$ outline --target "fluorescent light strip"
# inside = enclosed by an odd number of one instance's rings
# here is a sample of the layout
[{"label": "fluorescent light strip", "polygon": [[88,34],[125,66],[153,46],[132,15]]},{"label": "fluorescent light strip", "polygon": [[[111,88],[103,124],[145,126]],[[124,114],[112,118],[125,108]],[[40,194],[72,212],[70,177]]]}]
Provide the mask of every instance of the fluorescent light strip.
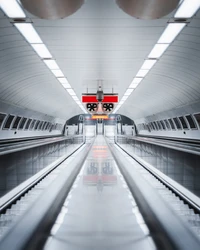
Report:
[{"label": "fluorescent light strip", "polygon": [[75,101],[79,101],[78,97],[76,96],[72,96],[72,97]]},{"label": "fluorescent light strip", "polygon": [[60,83],[63,84],[69,84],[68,80],[64,77],[60,78],[57,78]]},{"label": "fluorescent light strip", "polygon": [[170,23],[166,28],[158,41],[159,44],[165,44],[172,43],[176,37],[182,30],[186,25],[186,23]]},{"label": "fluorescent light strip", "polygon": [[143,79],[144,78],[134,78],[132,82],[132,83],[136,84],[135,83],[139,84]]},{"label": "fluorescent light strip", "polygon": [[162,56],[162,55],[168,47],[171,42],[173,42],[176,37],[182,30],[186,25],[186,23],[170,23],[165,30],[158,41],[158,44],[156,44],[150,53],[148,57],[150,59],[145,60],[141,68],[138,72],[136,76],[133,80],[129,87],[129,89],[125,92],[124,96],[117,107],[116,108],[114,113],[117,111],[126,100],[127,98],[138,85],[147,74],[150,69],[154,66],[157,61],[158,60],[154,60],[157,59]]},{"label": "fluorescent light strip", "polygon": [[43,43],[40,37],[31,23],[14,23],[15,26],[25,38],[28,42],[34,44],[32,43],[41,44]]},{"label": "fluorescent light strip", "polygon": [[121,100],[122,101],[126,101],[127,100],[129,96],[123,96]]},{"label": "fluorescent light strip", "polygon": [[138,83],[131,83],[129,87],[130,88],[134,89],[140,84]]},{"label": "fluorescent light strip", "polygon": [[197,12],[200,7],[200,0],[184,0],[182,4],[180,6],[175,14],[174,18],[190,18]]},{"label": "fluorescent light strip", "polygon": [[79,106],[84,112],[85,113],[87,113],[76,95],[73,89],[71,89],[71,85],[68,82],[63,73],[60,69],[58,65],[55,60],[51,59],[53,57],[52,56],[47,48],[43,43],[41,39],[31,23],[13,23],[16,27],[25,38],[28,41],[39,56],[44,59],[45,60],[43,60],[46,65],[52,72],[57,78],[58,80],[62,85],[68,92]]},{"label": "fluorescent light strip", "polygon": [[67,88],[71,88],[71,86],[68,82],[66,78],[62,77],[63,78],[57,78],[60,83],[61,83],[63,87],[67,89]]},{"label": "fluorescent light strip", "polygon": [[149,71],[150,70],[139,70],[136,76],[137,77],[141,77],[141,78],[146,76]]},{"label": "fluorescent light strip", "polygon": [[42,58],[52,58],[52,56],[47,48],[44,44],[31,44],[31,45],[38,55]]},{"label": "fluorescent light strip", "polygon": [[50,70],[58,70],[59,68],[59,67],[56,62],[56,61],[51,59],[42,60],[44,61],[44,62]]},{"label": "fluorescent light strip", "polygon": [[66,89],[70,89],[71,87],[72,86],[68,83],[63,83],[62,86]]},{"label": "fluorescent light strip", "polygon": [[20,6],[17,2],[16,0],[0,0],[0,6],[1,8],[4,12],[9,18],[26,18],[26,16],[24,12]]},{"label": "fluorescent light strip", "polygon": [[127,89],[127,90],[124,95],[125,96],[129,96],[133,91],[133,89]]},{"label": "fluorescent light strip", "polygon": [[135,89],[143,79],[144,78],[134,78],[132,82],[129,87],[130,88],[131,88]]},{"label": "fluorescent light strip", "polygon": [[156,44],[150,53],[148,57],[149,58],[160,58],[164,52],[165,52],[169,45],[170,44]]},{"label": "fluorescent light strip", "polygon": [[73,89],[67,89],[68,93],[72,96],[76,96],[76,95]]},{"label": "fluorescent light strip", "polygon": [[141,69],[142,70],[149,70],[154,66],[157,61],[157,60],[152,59],[149,59],[145,60],[145,61],[142,66]]},{"label": "fluorescent light strip", "polygon": [[63,72],[59,69],[57,70],[51,70],[53,74],[57,77],[64,77],[64,76]]}]

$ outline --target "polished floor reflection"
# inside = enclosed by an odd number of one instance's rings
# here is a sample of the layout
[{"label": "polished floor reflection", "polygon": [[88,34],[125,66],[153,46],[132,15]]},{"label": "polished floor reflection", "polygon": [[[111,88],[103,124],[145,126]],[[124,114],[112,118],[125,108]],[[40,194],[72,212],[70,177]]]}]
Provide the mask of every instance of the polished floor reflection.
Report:
[{"label": "polished floor reflection", "polygon": [[163,147],[131,139],[126,141],[126,138],[118,137],[118,143],[126,150],[140,157],[147,162],[151,164],[151,165],[159,170],[195,194],[200,197],[200,166],[199,164],[200,160],[200,156],[187,153],[176,150]]},{"label": "polished floor reflection", "polygon": [[51,231],[51,235],[48,240],[45,246],[45,250],[52,250],[56,249],[63,250],[109,250],[113,249],[118,250],[122,250],[156,249],[149,234],[149,231],[132,196],[124,179],[119,171],[113,158],[108,149],[103,136],[97,136],[95,143],[65,202],[56,222]]}]

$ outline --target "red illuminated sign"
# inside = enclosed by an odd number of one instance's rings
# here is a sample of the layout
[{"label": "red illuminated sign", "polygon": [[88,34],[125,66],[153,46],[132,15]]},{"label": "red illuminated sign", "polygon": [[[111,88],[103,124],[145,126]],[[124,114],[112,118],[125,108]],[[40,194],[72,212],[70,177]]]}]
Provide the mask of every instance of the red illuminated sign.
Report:
[{"label": "red illuminated sign", "polygon": [[[82,103],[98,103],[98,100],[96,99],[96,95],[84,95],[83,93],[82,98]],[[118,103],[118,95],[108,95],[104,94],[104,98],[102,102],[103,103]]]}]

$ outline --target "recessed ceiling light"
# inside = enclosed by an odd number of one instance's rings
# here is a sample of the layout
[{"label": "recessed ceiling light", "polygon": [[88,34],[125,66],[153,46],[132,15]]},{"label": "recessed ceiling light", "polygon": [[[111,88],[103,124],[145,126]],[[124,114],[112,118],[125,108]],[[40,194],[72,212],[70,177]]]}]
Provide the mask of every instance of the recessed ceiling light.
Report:
[{"label": "recessed ceiling light", "polygon": [[125,96],[129,95],[128,96],[133,92],[133,89],[127,89],[127,90],[124,95]]},{"label": "recessed ceiling light", "polygon": [[149,58],[158,58],[162,56],[162,55],[168,47],[170,45],[168,44],[156,44],[150,53],[148,57]]},{"label": "recessed ceiling light", "polygon": [[133,83],[138,83],[138,84],[144,79],[142,78],[134,78],[132,82]]},{"label": "recessed ceiling light", "polygon": [[16,0],[1,0],[0,2],[0,6],[1,8],[4,12],[9,18],[26,18],[26,16],[24,12],[20,6],[17,2]]},{"label": "recessed ceiling light", "polygon": [[42,58],[52,58],[52,56],[47,48],[44,44],[31,44],[31,45],[38,55]]},{"label": "recessed ceiling light", "polygon": [[186,25],[186,23],[170,23],[166,28],[158,41],[159,44],[165,44],[172,43],[173,41],[176,37],[182,30]]},{"label": "recessed ceiling light", "polygon": [[141,68],[141,70],[149,70],[154,66],[157,61],[157,60],[152,59],[148,59],[147,61],[146,59]]},{"label": "recessed ceiling light", "polygon": [[72,86],[68,83],[63,83],[62,86],[66,89],[70,89],[71,87]]},{"label": "recessed ceiling light", "polygon": [[79,101],[78,97],[76,96],[72,96],[72,97],[75,101]]},{"label": "recessed ceiling light", "polygon": [[128,97],[129,96],[123,96],[121,100],[122,101],[126,101]]},{"label": "recessed ceiling light", "polygon": [[144,78],[134,78],[132,82],[129,87],[130,88],[131,88],[135,89],[143,79]]},{"label": "recessed ceiling light", "polygon": [[76,95],[73,89],[67,89],[68,93],[72,96],[76,96]]},{"label": "recessed ceiling light", "polygon": [[63,72],[59,69],[57,70],[51,70],[53,74],[57,77],[64,77],[64,76]]},{"label": "recessed ceiling light", "polygon": [[200,1],[198,0],[184,0],[182,4],[180,6],[175,14],[174,18],[190,18],[199,10],[200,6]]},{"label": "recessed ceiling light", "polygon": [[41,44],[43,43],[40,37],[31,23],[14,23],[15,26],[25,38],[29,43]]},{"label": "recessed ceiling light", "polygon": [[69,84],[68,80],[66,78],[62,77],[63,78],[57,78],[60,83],[63,84]]},{"label": "recessed ceiling light", "polygon": [[150,70],[139,70],[136,76],[137,77],[145,77],[149,71]]},{"label": "recessed ceiling light", "polygon": [[129,87],[130,88],[134,89],[140,84],[138,83],[131,83]]},{"label": "recessed ceiling light", "polygon": [[44,62],[50,70],[58,70],[59,68],[59,66],[57,64],[55,60],[50,59],[47,59],[43,60]]}]

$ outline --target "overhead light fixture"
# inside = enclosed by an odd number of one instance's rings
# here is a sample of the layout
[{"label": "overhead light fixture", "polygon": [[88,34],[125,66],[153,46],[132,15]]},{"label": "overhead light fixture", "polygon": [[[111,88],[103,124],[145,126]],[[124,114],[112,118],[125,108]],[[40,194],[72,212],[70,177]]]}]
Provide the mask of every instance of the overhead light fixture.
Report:
[{"label": "overhead light fixture", "polygon": [[1,0],[0,2],[0,6],[1,8],[4,12],[9,18],[26,18],[26,16],[24,12],[20,6],[17,2],[16,0]]},{"label": "overhead light fixture", "polygon": [[58,70],[59,68],[59,66],[57,64],[55,60],[50,59],[47,59],[43,60],[44,62],[50,70]]},{"label": "overhead light fixture", "polygon": [[154,66],[157,61],[158,60],[152,59],[149,59],[145,60],[145,61],[142,66],[141,69],[142,70],[149,70]]},{"label": "overhead light fixture", "polygon": [[173,41],[176,37],[182,30],[186,25],[186,23],[169,23],[167,27],[166,28],[158,41],[159,44],[168,44],[173,42]]},{"label": "overhead light fixture", "polygon": [[60,78],[57,78],[60,83],[63,84],[69,84],[68,80],[64,77]]},{"label": "overhead light fixture", "polygon": [[87,114],[88,112],[83,108],[81,108],[84,113]]},{"label": "overhead light fixture", "polygon": [[52,58],[52,56],[47,48],[44,44],[31,44],[31,45],[38,55],[42,58]]},{"label": "overhead light fixture", "polygon": [[197,12],[200,7],[200,1],[198,0],[184,0],[182,4],[180,6],[175,14],[174,18],[190,18]]},{"label": "overhead light fixture", "polygon": [[168,48],[169,44],[156,44],[150,53],[148,57],[149,58],[155,58],[153,59],[157,58],[160,58],[167,48]]},{"label": "overhead light fixture", "polygon": [[129,87],[130,88],[131,88],[135,89],[143,79],[144,78],[134,78],[132,82]]},{"label": "overhead light fixture", "polygon": [[131,83],[129,87],[130,88],[134,89],[140,84],[138,83]]},{"label": "overhead light fixture", "polygon": [[145,77],[149,71],[150,70],[139,70],[136,76],[137,77]]},{"label": "overhead light fixture", "polygon": [[76,96],[76,95],[73,89],[67,89],[68,93],[72,96]]},{"label": "overhead light fixture", "polygon": [[59,69],[55,70],[51,70],[53,74],[57,77],[64,77],[64,76],[63,72]]},{"label": "overhead light fixture", "polygon": [[127,90],[124,95],[125,96],[129,95],[128,96],[133,92],[133,89],[127,89]]},{"label": "overhead light fixture", "polygon": [[72,96],[72,97],[75,101],[79,101],[78,97],[76,96]]},{"label": "overhead light fixture", "polygon": [[66,89],[70,89],[71,87],[72,86],[68,83],[63,83],[62,86]]},{"label": "overhead light fixture", "polygon": [[68,82],[66,78],[62,77],[61,78],[57,78],[60,83],[62,84],[64,88],[71,88],[71,86]]},{"label": "overhead light fixture", "polygon": [[128,97],[129,96],[123,96],[121,100],[122,101],[126,101]]},{"label": "overhead light fixture", "polygon": [[41,44],[43,43],[40,37],[36,31],[31,23],[14,23],[15,26],[25,38],[29,43],[34,44],[34,43],[37,44]]},{"label": "overhead light fixture", "polygon": [[144,79],[142,78],[137,78],[137,77],[133,79],[132,83],[137,83],[138,84]]}]

